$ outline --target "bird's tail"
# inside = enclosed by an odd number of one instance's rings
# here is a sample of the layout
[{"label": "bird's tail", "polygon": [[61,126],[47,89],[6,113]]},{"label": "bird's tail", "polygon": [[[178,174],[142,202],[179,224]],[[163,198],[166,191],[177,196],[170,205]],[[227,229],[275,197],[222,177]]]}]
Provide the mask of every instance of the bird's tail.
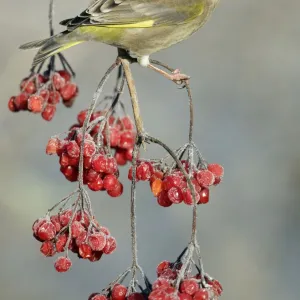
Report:
[{"label": "bird's tail", "polygon": [[65,31],[49,38],[37,41],[30,42],[22,45],[21,44],[20,49],[29,49],[40,48],[35,57],[34,56],[33,64],[31,65],[35,66],[42,62],[53,55],[60,53],[60,52],[73,46],[83,42],[84,41],[71,41],[66,38],[66,36],[69,32],[70,31]]}]

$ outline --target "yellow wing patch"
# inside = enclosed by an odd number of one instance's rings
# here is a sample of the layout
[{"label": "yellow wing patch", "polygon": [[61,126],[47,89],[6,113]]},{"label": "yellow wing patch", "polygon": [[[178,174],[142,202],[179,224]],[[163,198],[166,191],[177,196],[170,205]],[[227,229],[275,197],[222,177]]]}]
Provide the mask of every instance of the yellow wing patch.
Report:
[{"label": "yellow wing patch", "polygon": [[108,25],[103,25],[101,24],[102,27],[117,28],[148,28],[153,26],[154,22],[154,20],[146,20],[148,21],[144,21],[131,24],[126,24]]}]

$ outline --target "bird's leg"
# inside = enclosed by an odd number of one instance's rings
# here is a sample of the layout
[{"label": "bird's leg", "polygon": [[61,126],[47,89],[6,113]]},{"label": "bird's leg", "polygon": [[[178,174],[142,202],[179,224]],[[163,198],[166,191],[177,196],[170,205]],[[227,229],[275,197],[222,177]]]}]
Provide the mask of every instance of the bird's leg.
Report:
[{"label": "bird's leg", "polygon": [[190,76],[183,74],[178,70],[180,69],[172,69],[171,68],[172,72],[171,74],[155,66],[154,65],[154,64],[149,63],[147,67],[153,70],[162,75],[166,78],[174,82],[179,85],[181,85],[185,82],[190,79]]}]

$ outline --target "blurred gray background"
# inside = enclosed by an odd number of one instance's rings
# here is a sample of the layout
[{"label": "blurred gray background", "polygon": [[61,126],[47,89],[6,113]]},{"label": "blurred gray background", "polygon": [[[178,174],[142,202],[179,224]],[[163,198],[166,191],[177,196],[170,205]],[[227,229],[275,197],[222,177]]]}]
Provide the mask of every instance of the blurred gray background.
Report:
[{"label": "blurred gray background", "polygon": [[[212,189],[210,204],[199,208],[199,236],[206,271],[221,281],[225,289],[223,299],[262,299],[266,300],[299,299],[300,237],[300,190],[299,186],[300,174],[300,101],[300,65],[299,54],[300,48],[299,1],[263,0],[223,0],[206,26],[187,41],[153,56],[192,76],[192,85],[195,102],[195,141],[208,161],[222,163],[225,168],[225,178],[221,185]],[[121,169],[126,191],[121,198],[111,199],[101,193],[91,193],[94,207],[100,222],[109,227],[118,240],[118,251],[94,264],[74,258],[72,270],[64,275],[56,273],[52,264],[53,258],[43,258],[39,251],[39,243],[32,238],[31,226],[34,220],[45,213],[47,209],[74,189],[75,185],[66,181],[60,173],[57,158],[46,156],[44,152],[48,138],[55,133],[62,132],[75,122],[76,113],[87,106],[101,76],[114,59],[117,52],[108,46],[94,43],[80,45],[64,52],[77,73],[80,94],[72,110],[60,106],[54,120],[50,123],[27,113],[12,114],[6,109],[9,96],[17,94],[20,80],[27,75],[35,51],[22,52],[17,49],[19,44],[48,36],[47,17],[48,1],[29,0],[16,2],[1,0],[0,35],[1,39],[0,76],[2,107],[1,112],[0,185],[0,235],[1,241],[0,270],[0,299],[12,300],[17,299],[86,299],[90,293],[100,290],[130,264],[129,213],[129,184],[126,179],[126,169]],[[188,242],[191,223],[191,209],[181,205],[166,209],[159,207],[145,183],[138,186],[138,235],[140,263],[151,279],[155,279],[155,267],[162,259],[174,260]],[[188,110],[185,91],[148,70],[134,65],[133,70],[137,85],[145,126],[148,131],[176,149],[187,140]],[[87,7],[88,1],[61,0],[56,3],[55,22],[75,15]],[[146,156],[160,157],[163,152],[151,145]],[[113,77],[105,89],[108,94],[114,83]],[[129,108],[129,99],[126,93],[124,99]]]}]

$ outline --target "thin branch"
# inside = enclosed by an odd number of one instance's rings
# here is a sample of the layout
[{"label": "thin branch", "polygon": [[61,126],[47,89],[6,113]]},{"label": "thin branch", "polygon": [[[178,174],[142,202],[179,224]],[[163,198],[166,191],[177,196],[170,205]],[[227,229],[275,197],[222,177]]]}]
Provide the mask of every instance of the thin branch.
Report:
[{"label": "thin branch", "polygon": [[49,5],[49,10],[48,14],[49,24],[50,36],[53,36],[54,34],[53,22],[54,6],[54,0],[50,0]]},{"label": "thin branch", "polygon": [[126,79],[131,99],[134,116],[137,132],[138,136],[141,136],[144,131],[143,127],[143,123],[141,117],[138,100],[135,84],[134,79],[133,79],[130,67],[130,63],[128,59],[124,58],[120,58],[120,60],[124,69]]}]

